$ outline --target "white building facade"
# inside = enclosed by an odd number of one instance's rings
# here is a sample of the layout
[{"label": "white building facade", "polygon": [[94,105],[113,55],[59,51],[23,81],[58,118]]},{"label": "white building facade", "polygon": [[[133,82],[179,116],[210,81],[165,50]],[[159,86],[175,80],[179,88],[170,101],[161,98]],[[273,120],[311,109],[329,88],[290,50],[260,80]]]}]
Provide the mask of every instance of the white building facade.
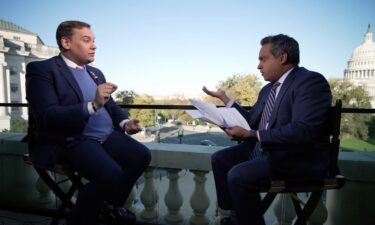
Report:
[{"label": "white building facade", "polygon": [[364,42],[354,50],[350,59],[347,64],[347,68],[344,71],[344,78],[349,79],[352,83],[356,85],[363,86],[372,98],[371,101],[372,108],[375,108],[375,44],[373,40],[373,34],[369,23],[367,31],[364,37]]},{"label": "white building facade", "polygon": [[[56,47],[46,46],[38,35],[27,30],[10,22],[0,19],[0,103],[26,103],[25,95],[25,72],[26,66],[29,62],[46,59],[59,54],[60,50]],[[11,119],[27,119],[27,107],[0,107],[0,132],[5,129],[10,130]]]}]

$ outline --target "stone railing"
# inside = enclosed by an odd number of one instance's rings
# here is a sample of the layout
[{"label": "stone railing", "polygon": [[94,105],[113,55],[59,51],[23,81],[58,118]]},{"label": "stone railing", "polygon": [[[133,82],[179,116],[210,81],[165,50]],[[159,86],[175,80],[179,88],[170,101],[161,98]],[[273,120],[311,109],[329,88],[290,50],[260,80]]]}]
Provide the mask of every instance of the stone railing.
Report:
[{"label": "stone railing", "polygon": [[[211,196],[208,195],[206,181],[211,169],[210,160],[210,155],[223,147],[198,146],[175,144],[149,143],[145,143],[147,147],[151,150],[152,156],[150,166],[144,173],[144,182],[143,188],[140,194],[140,201],[144,207],[138,214],[141,219],[150,222],[181,224],[209,224],[212,219],[207,212],[213,197],[212,192],[214,192],[213,187],[211,182],[209,191]],[[155,171],[161,168],[166,170],[166,174],[167,184],[155,185]],[[184,197],[190,198],[190,209],[181,210],[181,208],[184,203]],[[164,200],[166,211],[164,212],[160,210],[161,198]],[[128,203],[134,202],[132,198],[128,199]],[[160,196],[161,192],[165,192],[164,196]],[[190,210],[190,217],[186,212]],[[213,217],[214,210],[210,212]],[[159,187],[164,189],[160,191]]]},{"label": "stone railing", "polygon": [[[216,216],[216,200],[210,162],[210,155],[223,147],[198,146],[179,144],[143,143],[151,150],[152,159],[149,167],[133,190],[126,203],[127,207],[133,210],[140,220],[162,224],[213,224]],[[56,198],[32,168],[23,162],[22,155],[27,153],[27,144],[19,142],[25,134],[5,133],[0,133],[0,208],[8,208],[33,211],[37,209],[41,211],[55,209],[58,202]],[[66,178],[55,174],[55,180],[62,180]]]},{"label": "stone railing", "polygon": [[[139,220],[164,224],[217,224],[218,218],[228,213],[216,208],[216,198],[211,169],[210,160],[211,154],[223,147],[174,144],[152,143],[144,143],[152,151],[152,160],[150,166],[134,188],[125,205],[136,213]],[[375,189],[375,153],[343,153],[339,163],[344,175],[348,177],[348,182],[342,190],[328,191],[326,204],[328,208],[328,222],[324,223],[327,217],[327,209],[322,201],[319,207],[314,213],[308,224],[345,225],[345,218],[353,218],[349,224],[353,225],[358,224],[365,225],[375,224],[371,211],[375,202],[375,198],[371,191]],[[22,159],[22,155],[27,152],[27,145],[19,142],[25,134],[18,134],[0,133],[0,208],[8,207],[14,208],[50,210],[55,209],[58,202],[52,193],[39,178],[30,166],[25,164]],[[285,194],[280,196],[265,216],[266,224],[292,224],[295,214],[289,195]],[[348,201],[359,207],[354,209]],[[55,179],[64,179],[56,175]]]}]

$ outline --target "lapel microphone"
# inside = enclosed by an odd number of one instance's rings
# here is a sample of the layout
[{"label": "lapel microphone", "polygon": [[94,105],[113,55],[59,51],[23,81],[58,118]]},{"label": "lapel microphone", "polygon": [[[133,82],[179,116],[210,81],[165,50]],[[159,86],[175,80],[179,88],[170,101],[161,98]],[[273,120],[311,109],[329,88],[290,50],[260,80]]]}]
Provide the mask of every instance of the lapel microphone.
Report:
[{"label": "lapel microphone", "polygon": [[92,71],[88,71],[90,75],[92,78],[92,80],[93,78],[95,82],[98,81],[98,76]]}]

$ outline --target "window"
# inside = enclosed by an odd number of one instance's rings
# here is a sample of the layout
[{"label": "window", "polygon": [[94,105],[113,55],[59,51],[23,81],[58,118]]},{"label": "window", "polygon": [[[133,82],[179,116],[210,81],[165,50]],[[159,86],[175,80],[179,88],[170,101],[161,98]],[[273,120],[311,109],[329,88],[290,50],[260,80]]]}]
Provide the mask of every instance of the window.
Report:
[{"label": "window", "polygon": [[11,92],[18,92],[18,84],[14,83],[11,83],[10,87],[11,85]]},{"label": "window", "polygon": [[14,75],[13,76],[17,74],[17,71],[15,67],[11,67],[10,70],[10,75]]},{"label": "window", "polygon": [[21,39],[20,36],[14,36],[14,38],[13,36],[14,40],[20,40]]}]

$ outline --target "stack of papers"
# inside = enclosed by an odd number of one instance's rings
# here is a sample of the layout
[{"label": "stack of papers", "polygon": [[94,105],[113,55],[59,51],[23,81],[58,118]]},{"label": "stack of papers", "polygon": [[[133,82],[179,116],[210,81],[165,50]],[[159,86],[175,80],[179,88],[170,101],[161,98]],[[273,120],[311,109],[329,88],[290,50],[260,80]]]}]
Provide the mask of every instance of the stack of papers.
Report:
[{"label": "stack of papers", "polygon": [[250,126],[245,119],[236,108],[229,108],[223,107],[217,108],[214,104],[201,102],[191,99],[189,99],[193,106],[195,106],[198,110],[187,110],[185,111],[195,119],[199,119],[206,122],[214,124],[220,127],[227,128],[231,127],[238,126],[242,127],[247,130],[250,130]]}]

